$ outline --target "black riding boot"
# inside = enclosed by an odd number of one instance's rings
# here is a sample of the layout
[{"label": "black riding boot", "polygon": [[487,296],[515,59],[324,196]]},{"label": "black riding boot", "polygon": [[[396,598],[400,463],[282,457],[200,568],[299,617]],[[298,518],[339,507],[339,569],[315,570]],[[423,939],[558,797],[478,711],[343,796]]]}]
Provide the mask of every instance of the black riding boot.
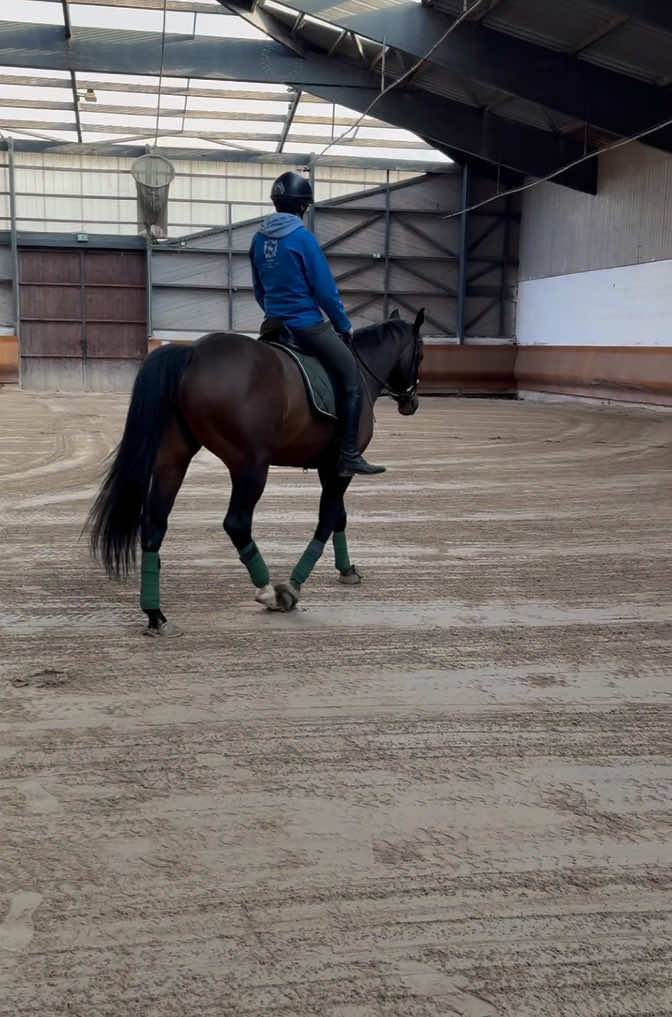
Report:
[{"label": "black riding boot", "polygon": [[358,445],[359,424],[362,402],[362,393],[360,389],[345,396],[341,409],[341,419],[343,427],[343,435],[338,466],[338,472],[340,477],[351,477],[356,474],[362,474],[371,475],[385,472],[385,467],[368,463],[359,452]]}]

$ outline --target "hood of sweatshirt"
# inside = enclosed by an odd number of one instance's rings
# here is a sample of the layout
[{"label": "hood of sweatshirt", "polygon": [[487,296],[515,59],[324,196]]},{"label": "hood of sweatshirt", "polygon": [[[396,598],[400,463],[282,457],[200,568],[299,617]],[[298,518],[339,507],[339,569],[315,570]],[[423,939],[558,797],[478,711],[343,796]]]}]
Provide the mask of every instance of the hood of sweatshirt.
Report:
[{"label": "hood of sweatshirt", "polygon": [[303,226],[302,220],[297,216],[290,213],[275,213],[264,222],[261,230],[262,234],[270,238],[279,239],[287,236]]}]

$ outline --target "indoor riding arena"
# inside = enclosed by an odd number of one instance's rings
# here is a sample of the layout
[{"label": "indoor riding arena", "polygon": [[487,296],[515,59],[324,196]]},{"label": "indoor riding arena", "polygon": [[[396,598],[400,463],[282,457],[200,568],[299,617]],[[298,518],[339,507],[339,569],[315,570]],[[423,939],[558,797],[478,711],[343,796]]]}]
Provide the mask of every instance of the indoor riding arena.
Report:
[{"label": "indoor riding arena", "polygon": [[[13,0],[0,13],[0,1013],[15,1017],[665,1017],[672,1013],[672,8],[666,0],[430,0],[370,0],[330,6],[317,0]],[[115,582],[90,552],[89,515],[124,429],[134,380],[160,357],[198,356],[202,336],[256,349],[262,321],[247,252],[271,211],[271,185],[288,170],[306,177],[316,196],[303,221],[319,240],[353,326],[363,381],[374,374],[358,332],[424,313],[417,413],[398,412],[415,384],[415,360],[388,361],[367,458],[388,468],[383,476],[356,476],[345,496],[350,568],[329,540],[297,602],[264,607],[223,525],[232,490],[227,467],[207,446],[195,454],[176,499],[160,551],[161,625],[152,629],[138,570]],[[254,517],[254,539],[276,584],[287,584],[317,525],[321,479],[312,467],[272,466]]]}]

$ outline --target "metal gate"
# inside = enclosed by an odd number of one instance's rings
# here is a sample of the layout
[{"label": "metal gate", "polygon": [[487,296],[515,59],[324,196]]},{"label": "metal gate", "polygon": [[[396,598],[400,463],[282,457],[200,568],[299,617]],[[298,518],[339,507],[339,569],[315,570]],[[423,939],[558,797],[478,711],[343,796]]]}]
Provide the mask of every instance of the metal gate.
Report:
[{"label": "metal gate", "polygon": [[143,252],[133,251],[51,248],[19,251],[21,380],[23,388],[40,389],[127,390],[147,347],[146,282],[146,260]]}]

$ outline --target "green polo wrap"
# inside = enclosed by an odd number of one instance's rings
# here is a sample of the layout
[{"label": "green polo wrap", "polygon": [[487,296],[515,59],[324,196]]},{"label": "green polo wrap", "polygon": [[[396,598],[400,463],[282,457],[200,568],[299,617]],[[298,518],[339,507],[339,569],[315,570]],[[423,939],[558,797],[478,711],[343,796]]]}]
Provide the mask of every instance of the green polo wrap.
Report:
[{"label": "green polo wrap", "polygon": [[291,575],[291,581],[299,586],[307,580],[316,564],[323,552],[325,544],[319,540],[313,539],[307,547],[293,571]]},{"label": "green polo wrap", "polygon": [[349,556],[347,541],[345,531],[333,532],[333,541],[335,566],[338,571],[343,573],[349,569],[351,564]]},{"label": "green polo wrap", "polygon": [[269,572],[266,564],[254,540],[241,551],[239,556],[240,560],[246,567],[253,583],[256,588],[262,588],[269,584],[270,580]]},{"label": "green polo wrap", "polygon": [[158,610],[160,606],[159,581],[160,563],[159,552],[142,550],[140,606],[143,611]]}]

